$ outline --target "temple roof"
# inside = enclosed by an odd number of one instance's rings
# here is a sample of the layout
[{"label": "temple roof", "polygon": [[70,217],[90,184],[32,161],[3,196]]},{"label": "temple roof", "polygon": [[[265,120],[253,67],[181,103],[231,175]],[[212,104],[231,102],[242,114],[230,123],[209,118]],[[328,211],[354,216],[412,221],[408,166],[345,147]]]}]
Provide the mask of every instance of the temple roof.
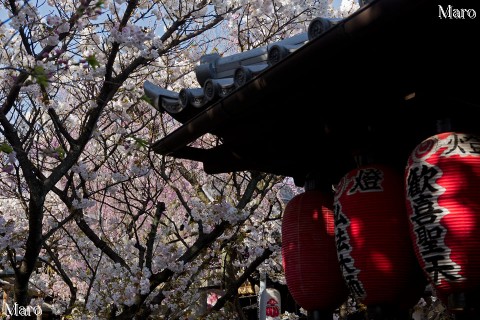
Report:
[{"label": "temple roof", "polygon": [[[177,101],[184,99],[184,112],[176,119],[183,123],[180,127],[152,145],[152,150],[159,154],[202,162],[208,174],[246,170],[254,170],[293,177],[300,186],[308,175],[320,176],[326,183],[334,183],[349,170],[359,165],[358,159],[373,159],[391,164],[403,170],[410,151],[424,139],[440,131],[455,130],[477,133],[480,129],[475,116],[480,107],[480,91],[478,87],[478,76],[480,69],[480,53],[475,39],[479,39],[480,18],[451,19],[439,14],[440,8],[448,13],[448,4],[428,0],[374,0],[343,20],[335,21],[314,37],[299,35],[306,41],[299,41],[294,48],[272,63],[265,60],[254,63],[256,70],[243,69],[250,73],[248,79],[235,86],[235,74],[227,70],[225,78],[207,69],[199,79],[199,87],[176,93],[145,84],[145,90],[159,97],[158,90],[163,92],[173,108],[183,105]],[[208,149],[194,148],[190,144],[207,132],[218,136],[222,142],[219,146]],[[217,92],[210,103],[204,103],[205,87],[210,82]],[[208,56],[201,63],[215,61],[221,57]],[[253,51],[245,55],[259,56]]]}]

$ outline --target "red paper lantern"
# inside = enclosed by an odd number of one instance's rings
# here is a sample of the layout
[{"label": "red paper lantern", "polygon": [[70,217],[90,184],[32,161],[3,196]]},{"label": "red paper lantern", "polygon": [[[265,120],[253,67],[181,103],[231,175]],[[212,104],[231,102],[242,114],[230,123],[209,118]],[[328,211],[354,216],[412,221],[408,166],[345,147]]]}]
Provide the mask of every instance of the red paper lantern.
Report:
[{"label": "red paper lantern", "polygon": [[339,262],[345,279],[353,295],[363,303],[367,305],[392,305],[405,308],[413,306],[420,298],[426,284],[425,278],[416,260],[414,251],[410,238],[404,198],[404,182],[401,174],[388,167],[380,165],[368,165],[351,171],[342,178],[336,189],[335,196],[335,222],[336,244]]},{"label": "red paper lantern", "polygon": [[337,258],[335,246],[333,213],[332,209],[333,203],[333,195],[317,190],[309,190],[292,198],[287,204],[282,221],[282,256],[285,275],[288,288],[297,304],[309,311],[317,310],[327,312],[332,312],[348,299],[348,290],[342,277]]},{"label": "red paper lantern", "polygon": [[466,293],[478,290],[480,282],[480,137],[468,134],[447,132],[430,137],[418,145],[410,155],[405,173],[406,185],[406,200],[412,240],[419,263],[442,299],[453,293]]}]

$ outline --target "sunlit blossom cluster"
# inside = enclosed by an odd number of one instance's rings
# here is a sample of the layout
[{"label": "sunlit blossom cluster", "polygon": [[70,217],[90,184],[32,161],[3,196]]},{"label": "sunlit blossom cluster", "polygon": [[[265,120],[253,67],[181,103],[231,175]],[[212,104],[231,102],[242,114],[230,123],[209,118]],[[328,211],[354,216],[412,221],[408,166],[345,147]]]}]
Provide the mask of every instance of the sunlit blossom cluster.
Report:
[{"label": "sunlit blossom cluster", "polygon": [[149,40],[153,39],[154,35],[150,30],[143,29],[139,26],[131,24],[133,25],[119,26],[121,25],[114,25],[110,33],[110,38],[111,36],[112,41],[129,46],[136,47],[140,49],[144,49],[144,43]]}]

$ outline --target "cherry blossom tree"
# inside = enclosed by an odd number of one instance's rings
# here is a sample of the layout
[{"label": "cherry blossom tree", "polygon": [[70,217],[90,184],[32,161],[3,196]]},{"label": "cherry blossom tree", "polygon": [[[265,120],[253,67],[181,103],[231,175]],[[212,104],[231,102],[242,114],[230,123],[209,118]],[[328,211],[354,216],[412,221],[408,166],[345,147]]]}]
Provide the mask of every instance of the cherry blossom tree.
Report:
[{"label": "cherry blossom tree", "polygon": [[[197,86],[192,70],[202,54],[214,51],[226,54],[253,48],[301,32],[312,17],[336,14],[325,2],[279,0],[275,1],[95,0],[27,1],[1,0],[0,34],[0,273],[12,279],[13,301],[21,307],[49,302],[54,313],[76,319],[180,319],[204,317],[224,319],[243,317],[237,298],[238,288],[261,266],[274,279],[282,282],[279,229],[284,202],[296,189],[282,177],[258,172],[246,172],[206,175],[198,163],[158,156],[150,151],[149,145],[172,131],[179,124],[170,117],[155,110],[144,97],[142,84],[146,79],[171,90]],[[213,306],[207,309],[203,288],[212,285],[220,287],[223,293]],[[216,137],[206,135],[199,143],[218,143]]]}]

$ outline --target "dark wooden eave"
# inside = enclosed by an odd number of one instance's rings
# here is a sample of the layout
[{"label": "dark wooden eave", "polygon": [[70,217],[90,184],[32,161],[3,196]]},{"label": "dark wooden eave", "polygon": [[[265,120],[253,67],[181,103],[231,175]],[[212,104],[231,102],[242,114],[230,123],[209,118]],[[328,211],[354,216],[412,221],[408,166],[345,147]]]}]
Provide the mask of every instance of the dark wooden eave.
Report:
[{"label": "dark wooden eave", "polygon": [[[328,183],[334,183],[349,170],[357,165],[355,156],[367,154],[402,169],[409,154],[416,144],[436,132],[438,121],[449,118],[454,130],[478,133],[480,129],[477,113],[480,109],[479,62],[480,17],[473,19],[439,19],[439,4],[446,8],[451,3],[457,8],[474,8],[479,13],[478,3],[473,7],[471,2],[454,1],[450,3],[422,0],[378,0],[372,2],[341,22],[318,38],[311,41],[229,95],[186,122],[176,130],[151,146],[154,152],[164,155],[201,161],[207,173],[216,173],[253,170],[294,177],[300,184],[308,174],[318,175]],[[188,146],[205,133],[212,133],[221,138],[222,144],[209,150]]]}]

